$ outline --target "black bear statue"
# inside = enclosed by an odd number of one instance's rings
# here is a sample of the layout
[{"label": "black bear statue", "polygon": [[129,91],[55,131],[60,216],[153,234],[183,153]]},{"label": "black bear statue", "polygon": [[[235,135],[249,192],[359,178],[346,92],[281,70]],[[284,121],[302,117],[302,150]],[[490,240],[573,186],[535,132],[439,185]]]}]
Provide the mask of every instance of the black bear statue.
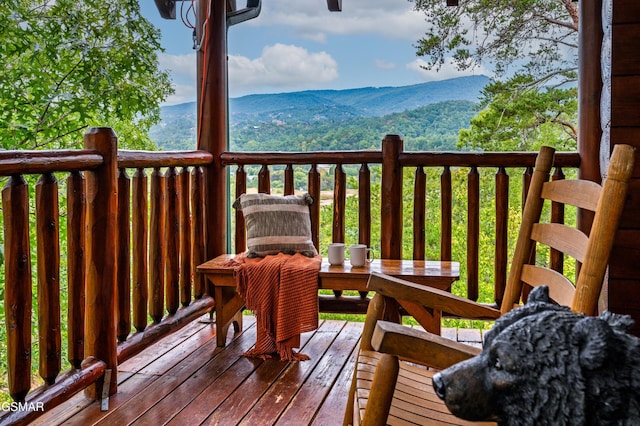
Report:
[{"label": "black bear statue", "polygon": [[433,377],[434,390],[455,416],[471,421],[495,421],[500,425],[640,425],[640,339],[626,332],[633,323],[631,317],[606,312],[598,317],[581,316],[550,301],[547,286],[534,288],[525,305],[504,315],[486,335],[483,351],[477,356],[443,370]]}]

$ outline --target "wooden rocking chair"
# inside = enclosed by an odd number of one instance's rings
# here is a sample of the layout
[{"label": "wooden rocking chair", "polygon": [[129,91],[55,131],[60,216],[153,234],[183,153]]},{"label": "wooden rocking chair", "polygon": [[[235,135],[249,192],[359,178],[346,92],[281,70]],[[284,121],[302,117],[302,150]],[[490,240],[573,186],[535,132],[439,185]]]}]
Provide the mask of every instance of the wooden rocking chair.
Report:
[{"label": "wooden rocking chair", "polygon": [[[385,297],[394,298],[410,314],[419,319],[425,308],[435,309],[464,318],[487,320],[496,318],[520,304],[524,281],[530,286],[548,285],[550,297],[558,303],[571,307],[574,311],[592,315],[596,313],[598,300],[620,216],[624,205],[628,181],[633,170],[634,150],[630,146],[616,145],[611,158],[607,177],[602,186],[589,181],[579,180],[561,180],[548,182],[554,155],[553,148],[543,147],[539,152],[529,190],[501,309],[476,303],[449,293],[380,274],[370,276],[368,289],[378,292],[371,302],[368,311],[344,420],[344,425],[471,424],[453,416],[432,389],[431,377],[437,371],[478,354],[482,349],[453,341],[439,336],[391,322],[381,321]],[[560,224],[539,222],[545,199],[596,212],[589,237],[575,228]],[[564,275],[547,268],[530,264],[537,244],[545,244],[581,262],[575,286]]]}]

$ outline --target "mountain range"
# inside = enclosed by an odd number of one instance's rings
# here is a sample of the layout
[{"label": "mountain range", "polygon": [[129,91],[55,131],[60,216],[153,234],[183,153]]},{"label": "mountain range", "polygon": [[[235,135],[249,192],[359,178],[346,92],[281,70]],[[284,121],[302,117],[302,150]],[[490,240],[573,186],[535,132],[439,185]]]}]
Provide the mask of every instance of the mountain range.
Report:
[{"label": "mountain range", "polygon": [[[331,123],[343,123],[367,117],[382,117],[448,101],[463,101],[476,104],[485,85],[490,81],[487,76],[469,76],[445,80],[398,87],[370,87],[342,90],[317,90],[272,94],[256,94],[230,99],[229,105],[231,145],[234,149],[234,129],[256,128],[266,124],[287,125],[302,124],[309,126]],[[161,122],[150,130],[150,136],[158,146],[165,150],[174,149],[191,149],[195,148],[196,110],[195,102],[161,107]]]}]

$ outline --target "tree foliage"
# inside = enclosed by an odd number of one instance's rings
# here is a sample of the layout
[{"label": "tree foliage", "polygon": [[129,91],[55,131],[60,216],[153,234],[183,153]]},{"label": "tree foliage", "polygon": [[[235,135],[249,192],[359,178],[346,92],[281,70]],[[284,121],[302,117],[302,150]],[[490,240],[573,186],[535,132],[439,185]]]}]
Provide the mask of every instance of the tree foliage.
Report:
[{"label": "tree foliage", "polygon": [[[512,141],[515,134],[521,138],[518,149],[535,150],[541,135],[550,138],[546,143],[556,146],[575,146],[577,113],[575,82],[577,78],[577,59],[578,5],[570,0],[525,0],[519,1],[497,0],[464,0],[456,7],[447,6],[443,0],[414,0],[416,10],[424,11],[428,27],[425,36],[416,42],[417,54],[425,58],[425,68],[438,69],[451,60],[462,71],[490,63],[496,74],[496,80],[485,89],[483,106],[485,107],[467,132],[462,135],[460,142],[464,145],[489,149],[508,140]],[[500,129],[490,127],[498,124]]]},{"label": "tree foliage", "polygon": [[538,150],[541,144],[551,145],[558,149],[567,150],[575,149],[577,141],[576,117],[577,111],[577,88],[547,88],[540,90],[526,88],[531,80],[530,76],[517,75],[505,83],[495,82],[484,89],[484,107],[470,122],[471,128],[459,130],[459,145],[466,147],[479,148],[489,151],[521,151]]},{"label": "tree foliage", "polygon": [[140,15],[138,0],[4,0],[0,5],[0,112],[0,146],[6,149],[66,148],[79,146],[85,129],[91,126],[113,126],[117,132],[136,129],[125,138],[127,147],[146,148],[154,146],[146,134],[150,126],[159,120],[159,105],[173,90],[167,73],[158,68],[157,52],[161,50],[159,31]]}]

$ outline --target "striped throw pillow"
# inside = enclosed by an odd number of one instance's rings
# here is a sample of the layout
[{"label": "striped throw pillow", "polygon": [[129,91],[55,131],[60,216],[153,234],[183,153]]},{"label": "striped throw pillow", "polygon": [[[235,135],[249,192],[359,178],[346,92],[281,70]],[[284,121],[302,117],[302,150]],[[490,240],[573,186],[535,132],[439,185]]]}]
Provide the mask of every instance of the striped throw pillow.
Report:
[{"label": "striped throw pillow", "polygon": [[301,253],[306,256],[312,257],[318,254],[311,237],[311,226],[309,205],[314,201],[309,194],[282,196],[258,193],[259,194],[243,194],[234,202],[233,207],[242,211],[246,226],[247,257],[260,257],[281,252],[288,254]]}]

